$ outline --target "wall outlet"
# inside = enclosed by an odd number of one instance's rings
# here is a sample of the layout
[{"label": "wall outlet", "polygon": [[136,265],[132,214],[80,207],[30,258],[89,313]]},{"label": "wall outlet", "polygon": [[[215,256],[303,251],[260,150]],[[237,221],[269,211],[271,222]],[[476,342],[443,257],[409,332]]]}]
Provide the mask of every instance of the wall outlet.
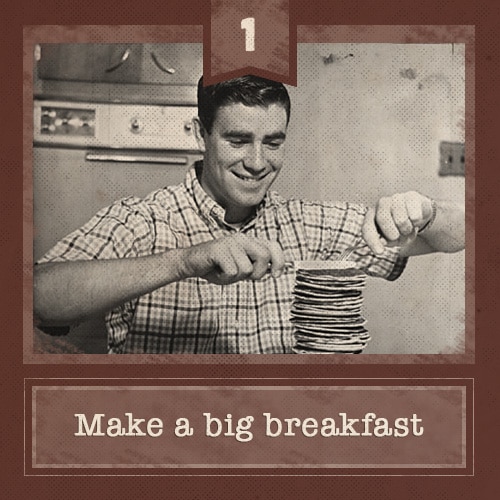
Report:
[{"label": "wall outlet", "polygon": [[465,176],[465,143],[441,141],[440,146],[440,161],[439,176]]}]

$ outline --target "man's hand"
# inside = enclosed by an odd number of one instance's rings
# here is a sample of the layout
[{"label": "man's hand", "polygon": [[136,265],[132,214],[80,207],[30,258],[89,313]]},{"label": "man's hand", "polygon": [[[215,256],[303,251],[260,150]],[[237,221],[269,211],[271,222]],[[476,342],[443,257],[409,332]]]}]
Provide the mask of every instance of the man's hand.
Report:
[{"label": "man's hand", "polygon": [[215,284],[230,284],[244,279],[257,280],[261,278],[270,270],[274,277],[278,277],[282,273],[285,262],[282,249],[278,243],[249,237],[241,234],[214,240],[185,249],[186,253],[186,273],[188,277],[202,277]]},{"label": "man's hand", "polygon": [[382,254],[385,246],[400,246],[405,247],[413,243],[417,236],[419,230],[429,222],[433,214],[432,201],[427,197],[415,191],[405,192],[388,197],[383,197],[377,202],[376,206],[368,210],[363,225],[362,232],[364,240],[375,254]]}]

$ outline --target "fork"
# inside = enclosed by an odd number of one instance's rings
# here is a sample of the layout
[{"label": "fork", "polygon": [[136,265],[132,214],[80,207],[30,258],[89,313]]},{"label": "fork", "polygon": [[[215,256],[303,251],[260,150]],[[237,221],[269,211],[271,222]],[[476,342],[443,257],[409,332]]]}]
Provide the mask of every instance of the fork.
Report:
[{"label": "fork", "polygon": [[348,247],[343,250],[339,255],[336,260],[344,261],[348,260],[351,255],[357,250],[368,246],[368,244],[364,241]]}]

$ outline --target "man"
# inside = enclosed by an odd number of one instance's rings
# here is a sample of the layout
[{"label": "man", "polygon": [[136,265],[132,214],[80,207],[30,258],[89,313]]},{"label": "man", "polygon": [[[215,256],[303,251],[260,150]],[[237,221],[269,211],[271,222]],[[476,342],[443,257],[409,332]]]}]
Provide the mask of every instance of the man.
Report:
[{"label": "man", "polygon": [[34,291],[35,315],[42,326],[70,325],[97,313],[106,313],[109,353],[290,353],[293,343],[290,316],[294,273],[285,269],[285,262],[315,259],[335,259],[345,248],[364,240],[369,245],[352,256],[372,275],[392,280],[400,275],[409,256],[436,251],[453,252],[464,248],[464,209],[443,201],[437,202],[414,191],[383,198],[371,209],[345,203],[318,203],[300,200],[285,200],[269,189],[282,168],[290,105],[288,93],[282,84],[251,76],[247,76],[207,87],[198,86],[198,116],[193,129],[205,159],[189,169],[184,184],[155,191],[143,200],[131,196],[104,209],[80,229],[69,235],[48,252],[35,268]]}]

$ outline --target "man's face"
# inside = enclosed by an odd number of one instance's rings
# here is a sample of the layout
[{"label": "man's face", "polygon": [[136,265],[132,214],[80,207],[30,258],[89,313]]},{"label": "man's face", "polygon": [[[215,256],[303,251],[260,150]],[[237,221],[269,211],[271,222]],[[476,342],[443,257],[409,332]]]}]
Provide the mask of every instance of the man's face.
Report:
[{"label": "man's face", "polygon": [[285,108],[278,104],[273,104],[266,108],[258,106],[247,106],[238,103],[225,106],[218,109],[211,133],[204,132],[199,144],[204,148],[204,160],[201,183],[206,192],[226,210],[226,222],[231,223],[241,222],[248,218],[263,198],[282,167],[287,120]]}]

